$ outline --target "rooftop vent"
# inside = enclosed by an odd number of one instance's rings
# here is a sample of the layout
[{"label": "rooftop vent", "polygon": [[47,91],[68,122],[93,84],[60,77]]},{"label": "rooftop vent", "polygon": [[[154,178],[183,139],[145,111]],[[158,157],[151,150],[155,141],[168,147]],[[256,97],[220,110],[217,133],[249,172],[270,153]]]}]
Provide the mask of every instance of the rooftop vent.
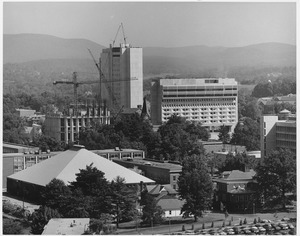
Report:
[{"label": "rooftop vent", "polygon": [[86,147],[82,145],[72,145],[74,146],[70,149],[76,151],[77,151],[81,149],[84,149]]}]

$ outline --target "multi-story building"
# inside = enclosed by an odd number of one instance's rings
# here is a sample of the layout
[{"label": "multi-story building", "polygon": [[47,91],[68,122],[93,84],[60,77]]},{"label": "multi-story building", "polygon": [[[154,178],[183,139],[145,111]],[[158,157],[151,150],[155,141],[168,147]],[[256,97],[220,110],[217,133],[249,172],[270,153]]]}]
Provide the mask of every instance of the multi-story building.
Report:
[{"label": "multi-story building", "polygon": [[[131,47],[129,44],[120,44],[120,47],[113,47],[111,44],[109,48],[103,49],[100,60],[101,68],[105,77],[106,81],[112,81],[109,85],[119,107],[130,108],[136,108],[138,106],[143,104],[143,61],[142,48]],[[109,104],[112,105],[112,102]],[[118,81],[120,82],[113,82]]]},{"label": "multi-story building", "polygon": [[216,184],[215,194],[214,199],[214,208],[222,210],[226,209],[229,211],[236,211],[253,212],[255,206],[255,202],[254,197],[256,187],[256,183],[253,178],[256,173],[252,170],[243,171],[237,170],[233,170],[231,171],[227,171],[223,172],[219,178],[213,180]]},{"label": "multi-story building", "polygon": [[238,114],[237,110],[238,104],[237,99],[238,85],[234,78],[185,78],[183,79],[159,79],[152,81],[151,94],[151,118],[153,125],[160,125],[168,120],[169,117],[174,114],[180,116],[185,117],[187,120],[201,122],[204,127],[208,127],[211,132],[218,130],[220,126],[226,125],[232,132],[238,120]]},{"label": "multi-story building", "polygon": [[45,121],[45,134],[56,139],[56,140],[66,142],[64,143],[74,142],[78,139],[78,135],[80,131],[83,127],[91,127],[94,123],[109,124],[110,122],[110,115],[104,112],[104,114],[94,107],[90,112],[90,108],[88,108],[87,112],[82,112],[77,116],[71,112],[67,115],[61,114],[57,114],[47,115]]},{"label": "multi-story building", "polygon": [[290,151],[296,152],[296,116],[291,114],[291,112],[287,110],[283,110],[277,115],[265,115],[261,117],[260,127],[261,157],[263,158],[269,154],[273,150],[279,148],[288,148],[292,150]]}]

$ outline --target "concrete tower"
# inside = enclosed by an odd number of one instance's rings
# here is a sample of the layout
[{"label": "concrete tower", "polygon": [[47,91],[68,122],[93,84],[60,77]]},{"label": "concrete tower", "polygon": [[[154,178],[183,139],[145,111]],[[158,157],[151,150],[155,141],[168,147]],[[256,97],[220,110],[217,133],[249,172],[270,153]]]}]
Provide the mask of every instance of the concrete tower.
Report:
[{"label": "concrete tower", "polygon": [[[113,47],[110,44],[110,48],[103,49],[100,58],[101,68],[105,77],[106,81],[120,81],[118,82],[109,83],[113,94],[119,107],[130,108],[135,108],[139,105],[143,105],[143,61],[142,48],[136,48],[132,47],[128,44],[120,44],[120,47]],[[111,98],[109,98],[108,94],[103,91],[103,98],[108,97],[108,100],[111,106],[112,104]]]}]

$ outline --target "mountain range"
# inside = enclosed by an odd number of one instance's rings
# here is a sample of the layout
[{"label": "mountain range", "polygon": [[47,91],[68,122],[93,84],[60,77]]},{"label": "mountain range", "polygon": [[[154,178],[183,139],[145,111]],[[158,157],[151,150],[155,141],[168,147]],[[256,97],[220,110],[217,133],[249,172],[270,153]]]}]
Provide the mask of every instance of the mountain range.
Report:
[{"label": "mountain range", "polygon": [[[245,66],[249,67],[278,66],[282,67],[287,66],[296,66],[296,46],[291,44],[274,43],[265,43],[241,47],[213,47],[203,46],[174,47],[170,48],[156,47],[143,47],[143,63],[144,75],[150,74],[151,75],[166,73],[181,74],[196,73],[208,69],[216,69],[222,71],[226,71],[234,67],[240,67]],[[87,49],[90,49],[96,58],[99,58],[101,52],[104,46],[85,39],[65,39],[49,35],[27,34],[3,34],[3,61],[4,65],[8,63],[35,63],[49,65],[49,63],[53,65],[57,64],[61,66],[62,61],[79,60],[87,60],[93,64],[92,59]]]}]

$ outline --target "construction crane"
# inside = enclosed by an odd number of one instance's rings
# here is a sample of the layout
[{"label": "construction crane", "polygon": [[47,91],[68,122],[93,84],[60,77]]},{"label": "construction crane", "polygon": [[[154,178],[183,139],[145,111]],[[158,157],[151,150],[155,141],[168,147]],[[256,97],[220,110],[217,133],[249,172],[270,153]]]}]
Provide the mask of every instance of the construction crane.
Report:
[{"label": "construction crane", "polygon": [[[77,72],[73,72],[73,80],[71,81],[54,81],[53,83],[54,85],[61,84],[70,84],[74,86],[74,93],[75,111],[75,116],[78,117],[78,89],[79,85],[86,84],[91,84],[100,83],[100,86],[103,83],[108,83],[108,81],[95,80],[91,81],[84,81],[78,82],[77,79]],[[116,80],[112,82],[129,81],[127,80]],[[101,102],[99,105],[101,106]],[[131,79],[134,80],[135,78]]]},{"label": "construction crane", "polygon": [[[109,83],[111,83],[123,81],[137,80],[137,78],[133,78],[121,80],[116,80],[110,81],[106,80],[106,79],[101,69],[100,63],[98,64],[95,58],[89,48],[88,50],[99,72],[100,82],[100,102],[101,100],[101,84],[104,83],[109,94],[110,99],[111,97],[112,103],[112,107],[116,108],[119,111],[116,116],[118,115],[123,108],[124,107],[123,105],[121,109],[114,94],[111,87],[110,87]],[[114,118],[116,118],[115,116]]]},{"label": "construction crane", "polygon": [[116,39],[120,30],[120,27],[122,29],[123,37],[125,45],[126,43],[126,39],[124,29],[123,24],[121,23],[118,29],[115,37],[113,42],[113,46],[114,46]]}]

